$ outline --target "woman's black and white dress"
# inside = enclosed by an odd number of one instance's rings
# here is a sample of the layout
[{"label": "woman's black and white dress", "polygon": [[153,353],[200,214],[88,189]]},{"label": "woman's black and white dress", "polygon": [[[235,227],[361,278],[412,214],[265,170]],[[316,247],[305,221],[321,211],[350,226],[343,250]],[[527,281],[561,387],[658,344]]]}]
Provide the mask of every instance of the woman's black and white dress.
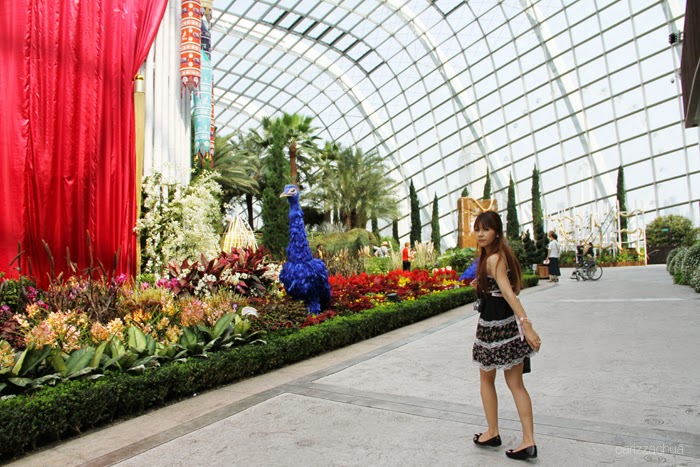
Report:
[{"label": "woman's black and white dress", "polygon": [[494,278],[487,275],[488,290],[483,299],[482,309],[476,331],[476,338],[473,348],[473,359],[483,370],[508,369],[521,363],[525,362],[523,373],[529,372],[529,360],[536,352],[527,342],[524,338],[513,310],[502,295]]}]

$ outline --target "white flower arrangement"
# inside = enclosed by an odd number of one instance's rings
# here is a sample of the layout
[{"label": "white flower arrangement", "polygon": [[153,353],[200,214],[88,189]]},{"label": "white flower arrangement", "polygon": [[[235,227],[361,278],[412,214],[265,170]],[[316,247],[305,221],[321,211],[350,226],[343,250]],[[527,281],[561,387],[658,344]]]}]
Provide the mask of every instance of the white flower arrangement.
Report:
[{"label": "white flower arrangement", "polygon": [[205,171],[188,186],[163,183],[163,174],[157,173],[144,179],[143,188],[145,193],[144,204],[144,215],[137,221],[135,231],[146,238],[146,246],[142,254],[145,263],[144,272],[160,275],[169,261],[181,262],[186,259],[197,260],[202,252],[208,257],[216,257],[220,251],[218,229],[222,224],[222,217],[218,197],[222,192],[220,185],[215,181],[216,173],[212,171]]}]

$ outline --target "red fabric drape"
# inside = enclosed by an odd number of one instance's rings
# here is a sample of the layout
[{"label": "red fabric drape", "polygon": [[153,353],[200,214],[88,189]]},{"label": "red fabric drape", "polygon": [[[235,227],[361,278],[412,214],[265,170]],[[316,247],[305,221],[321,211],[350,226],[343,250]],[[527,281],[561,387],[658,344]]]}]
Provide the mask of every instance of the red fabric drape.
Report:
[{"label": "red fabric drape", "polygon": [[7,271],[19,240],[26,251],[23,266],[30,257],[35,277],[45,286],[50,263],[41,241],[46,241],[54,254],[56,273],[67,269],[65,258],[67,247],[73,260],[82,268],[90,262],[86,231],[91,236],[94,258],[101,261],[108,270],[112,269],[115,253],[119,250],[117,272],[135,273],[135,146],[132,80],[152,44],[167,4],[167,0],[18,0],[8,3],[14,14],[4,14],[0,21],[0,39],[4,57],[9,57],[8,91],[2,95],[4,109],[0,134],[0,196],[0,271]]}]

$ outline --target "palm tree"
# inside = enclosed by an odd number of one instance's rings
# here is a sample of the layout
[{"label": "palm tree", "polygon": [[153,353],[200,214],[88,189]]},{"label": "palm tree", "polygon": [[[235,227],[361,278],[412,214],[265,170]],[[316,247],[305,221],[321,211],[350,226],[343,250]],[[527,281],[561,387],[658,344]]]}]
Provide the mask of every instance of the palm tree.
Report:
[{"label": "palm tree", "polygon": [[[326,141],[323,147],[313,157],[314,166],[318,169],[312,175],[309,180],[309,184],[312,186],[316,185],[334,175],[337,169],[335,167],[342,149],[338,143]],[[330,200],[324,194],[322,190],[314,190],[309,195],[308,200],[316,202],[324,214],[324,222],[331,223],[331,213],[334,207]]]},{"label": "palm tree", "polygon": [[347,148],[337,152],[337,160],[331,164],[331,170],[319,181],[318,188],[322,193],[322,198],[334,209],[339,210],[341,219],[347,229],[365,227],[370,217],[384,218],[394,218],[397,214],[397,205],[392,188],[395,182],[385,174],[385,169],[382,158],[375,152],[364,153],[360,148],[353,149]]},{"label": "palm tree", "polygon": [[268,117],[263,117],[262,121],[263,131],[263,136],[259,138],[260,144],[265,148],[269,143],[271,132],[272,124],[277,121],[282,123],[285,128],[287,147],[291,167],[290,172],[292,182],[296,184],[298,181],[298,162],[301,167],[301,171],[304,175],[306,180],[309,179],[312,167],[310,157],[314,155],[318,150],[316,146],[316,142],[319,138],[316,134],[318,129],[312,126],[313,118],[294,114],[283,113],[282,117],[279,117],[274,120]]},{"label": "palm tree", "polygon": [[264,175],[265,149],[261,146],[258,135],[252,131],[244,135],[239,133],[236,141],[232,141],[233,152],[251,180],[255,183],[252,188],[243,187],[235,193],[238,195],[243,195],[245,200],[248,222],[251,228],[254,229],[254,197],[259,197],[266,186],[266,181]]},{"label": "palm tree", "polygon": [[220,175],[215,179],[221,186],[223,190],[223,199],[227,201],[236,196],[247,193],[255,193],[258,189],[258,184],[256,180],[251,177],[251,173],[254,169],[255,160],[253,158],[238,154],[234,151],[235,147],[232,143],[232,139],[236,134],[235,132],[225,136],[215,136],[213,168]]}]

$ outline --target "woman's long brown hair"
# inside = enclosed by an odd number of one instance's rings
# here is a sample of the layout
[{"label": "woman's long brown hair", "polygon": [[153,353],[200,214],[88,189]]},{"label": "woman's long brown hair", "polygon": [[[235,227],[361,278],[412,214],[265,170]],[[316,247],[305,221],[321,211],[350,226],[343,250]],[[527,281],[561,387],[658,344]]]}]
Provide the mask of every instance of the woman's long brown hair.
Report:
[{"label": "woman's long brown hair", "polygon": [[[503,223],[498,213],[491,211],[485,211],[478,215],[474,223],[474,231],[477,227],[482,228],[488,228],[496,232],[496,237],[492,245],[493,254],[498,254],[499,262],[501,258],[505,258],[507,263],[507,268],[510,272],[510,283],[517,296],[521,289],[521,268],[518,260],[503,234]],[[477,273],[478,282],[477,285],[477,292],[480,296],[483,292],[487,292],[487,271],[486,264],[488,256],[487,249],[482,247]]]}]

